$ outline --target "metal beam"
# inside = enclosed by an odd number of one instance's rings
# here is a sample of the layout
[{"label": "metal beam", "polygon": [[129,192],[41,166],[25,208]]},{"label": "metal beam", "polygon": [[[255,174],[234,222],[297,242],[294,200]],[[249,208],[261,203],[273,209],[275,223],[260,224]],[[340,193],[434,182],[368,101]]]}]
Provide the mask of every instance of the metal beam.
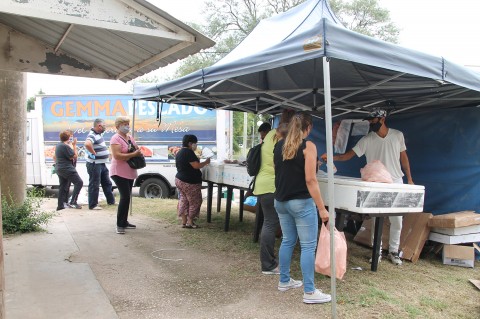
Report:
[{"label": "metal beam", "polygon": [[149,58],[127,70],[126,70],[119,74],[116,78],[117,80],[121,80],[122,78],[143,68],[144,67],[153,63],[160,60],[177,52],[192,45],[194,43],[186,42],[182,42],[160,53]]},{"label": "metal beam", "polygon": [[428,104],[435,102],[439,100],[443,100],[444,98],[453,96],[464,93],[472,90],[468,89],[464,89],[462,90],[457,91],[459,92],[452,93],[438,98],[434,98],[428,101],[422,102],[411,106],[406,108],[401,108],[403,109],[392,112],[392,114],[394,114],[406,111],[407,110]]},{"label": "metal beam", "polygon": [[[288,101],[295,105],[296,105],[300,108],[308,108],[308,107],[300,103],[286,99],[285,98],[281,96],[276,94],[268,93],[268,95],[269,95],[280,100],[283,100]],[[257,87],[249,85],[234,79],[228,79],[228,81],[251,89],[255,91],[259,90],[258,89]],[[263,96],[262,99],[264,99]],[[279,101],[275,102],[278,103],[278,102]]]},{"label": "metal beam", "polygon": [[55,54],[58,51],[61,45],[64,41],[72,29],[74,25],[72,24],[70,24],[66,31],[64,33],[60,40],[58,41],[57,45],[54,50]]}]

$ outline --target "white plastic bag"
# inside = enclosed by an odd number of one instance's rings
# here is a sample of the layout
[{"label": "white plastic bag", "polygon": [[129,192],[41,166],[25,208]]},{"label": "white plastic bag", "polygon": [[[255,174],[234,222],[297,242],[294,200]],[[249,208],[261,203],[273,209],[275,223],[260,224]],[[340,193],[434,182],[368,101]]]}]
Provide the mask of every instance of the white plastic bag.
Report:
[{"label": "white plastic bag", "polygon": [[[326,227],[324,223],[322,223],[321,230],[318,242],[315,263],[315,271],[324,275],[331,276],[330,257],[330,232],[328,227]],[[344,233],[339,231],[334,227],[335,245],[335,260],[336,278],[340,280],[342,279],[346,271],[347,259],[347,245]]]},{"label": "white plastic bag", "polygon": [[392,177],[382,162],[378,160],[376,160],[370,163],[369,163],[364,167],[360,169],[361,177],[362,181],[374,182],[389,183],[393,183]]}]

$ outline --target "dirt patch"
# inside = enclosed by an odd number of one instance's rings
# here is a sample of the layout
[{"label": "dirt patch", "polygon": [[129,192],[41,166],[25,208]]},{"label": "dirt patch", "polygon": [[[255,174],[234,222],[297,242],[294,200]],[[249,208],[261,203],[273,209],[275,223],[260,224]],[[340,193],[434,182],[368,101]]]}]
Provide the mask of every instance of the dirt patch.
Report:
[{"label": "dirt patch", "polygon": [[[71,257],[72,262],[86,262],[90,265],[118,314],[122,318],[330,318],[332,305],[306,305],[302,303],[302,288],[280,293],[276,288],[279,277],[262,275],[260,271],[258,243],[252,243],[253,215],[247,212],[242,223],[238,221],[238,215],[233,211],[229,233],[223,231],[224,213],[215,213],[211,224],[207,223],[203,212],[198,224],[203,228],[194,230],[184,229],[175,224],[175,202],[151,201],[135,198],[134,205],[137,209],[129,221],[137,224],[137,230],[128,230],[126,235],[118,235],[114,232],[115,212],[113,207],[107,207],[102,211],[68,211],[62,213],[80,251]],[[479,268],[471,269],[443,265],[437,256],[425,256],[416,264],[406,262],[399,267],[382,260],[378,272],[370,272],[368,263],[369,249],[348,241],[348,269],[343,281],[337,281],[337,313],[340,318],[479,318],[478,290],[467,279],[480,277]],[[330,279],[316,273],[316,284],[318,288],[330,293]],[[292,263],[292,278],[301,279],[298,248]],[[153,213],[161,217],[144,216]],[[361,271],[351,269],[355,267],[362,267]]]}]

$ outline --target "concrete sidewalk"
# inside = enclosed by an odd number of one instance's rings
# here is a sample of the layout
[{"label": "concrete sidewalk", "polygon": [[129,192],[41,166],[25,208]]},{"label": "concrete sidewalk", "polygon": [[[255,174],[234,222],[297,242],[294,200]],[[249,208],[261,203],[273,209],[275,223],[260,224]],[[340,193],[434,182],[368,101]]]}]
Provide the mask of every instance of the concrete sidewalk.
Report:
[{"label": "concrete sidewalk", "polygon": [[[80,251],[62,215],[60,215],[49,224],[47,233],[35,233],[4,237],[5,265],[5,305],[7,318],[78,318],[118,318],[116,313],[100,284],[96,278],[89,264],[85,263],[74,263],[70,261],[70,256]],[[56,205],[56,200],[48,200],[45,209],[54,210]]]},{"label": "concrete sidewalk", "polygon": [[[99,211],[84,208],[80,210],[74,209],[63,209],[48,225],[47,232],[26,234],[4,237],[5,265],[5,299],[6,317],[10,319],[93,318],[109,319],[114,318],[219,318],[217,311],[222,307],[212,308],[212,301],[222,303],[230,287],[219,283],[226,275],[220,259],[183,247],[179,236],[174,234],[180,226],[167,224],[141,215],[130,216],[129,221],[137,225],[137,229],[128,229],[125,235],[115,234],[116,206],[109,206]],[[46,199],[41,208],[52,211],[56,208],[56,199]],[[199,289],[210,298],[192,298],[191,294],[197,294]]]},{"label": "concrete sidewalk", "polygon": [[[5,306],[7,319],[50,319],[54,318],[97,319],[123,318],[128,319],[163,318],[176,319],[195,319],[234,318],[238,319],[265,318],[320,318],[319,307],[307,307],[301,302],[302,290],[278,292],[278,277],[262,275],[257,257],[247,254],[238,256],[206,244],[202,250],[193,248],[189,241],[198,240],[196,233],[203,230],[192,230],[134,213],[128,220],[137,225],[137,229],[128,229],[125,235],[115,234],[116,207],[105,207],[101,211],[68,209],[60,211],[47,227],[48,232],[27,234],[4,237],[5,266]],[[56,198],[46,200],[41,208],[53,211],[56,206]],[[218,236],[230,236],[219,228]],[[201,219],[202,227],[210,227]],[[321,307],[327,314],[329,306]],[[161,202],[153,202],[152,209]]]}]

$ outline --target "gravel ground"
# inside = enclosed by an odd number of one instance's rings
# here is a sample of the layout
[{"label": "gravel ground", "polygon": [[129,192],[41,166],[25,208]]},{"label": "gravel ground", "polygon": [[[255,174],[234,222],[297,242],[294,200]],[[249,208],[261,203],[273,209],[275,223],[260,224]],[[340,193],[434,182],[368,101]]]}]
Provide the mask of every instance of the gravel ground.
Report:
[{"label": "gravel ground", "polygon": [[[128,231],[125,235],[116,235],[114,228],[116,216],[114,210],[92,211],[85,209],[80,210],[66,209],[56,219],[65,222],[78,248],[69,258],[71,262],[88,263],[120,318],[315,318],[330,317],[331,305],[306,305],[302,303],[303,289],[297,289],[281,293],[276,288],[279,277],[263,275],[252,266],[252,272],[235,270],[242,260],[231,260],[205,252],[201,253],[190,248],[183,243],[172,225],[163,224],[157,220],[138,215],[131,217],[129,221],[137,225],[137,229]],[[44,205],[54,207],[56,199],[48,199]],[[330,285],[327,281],[322,285]]]}]

